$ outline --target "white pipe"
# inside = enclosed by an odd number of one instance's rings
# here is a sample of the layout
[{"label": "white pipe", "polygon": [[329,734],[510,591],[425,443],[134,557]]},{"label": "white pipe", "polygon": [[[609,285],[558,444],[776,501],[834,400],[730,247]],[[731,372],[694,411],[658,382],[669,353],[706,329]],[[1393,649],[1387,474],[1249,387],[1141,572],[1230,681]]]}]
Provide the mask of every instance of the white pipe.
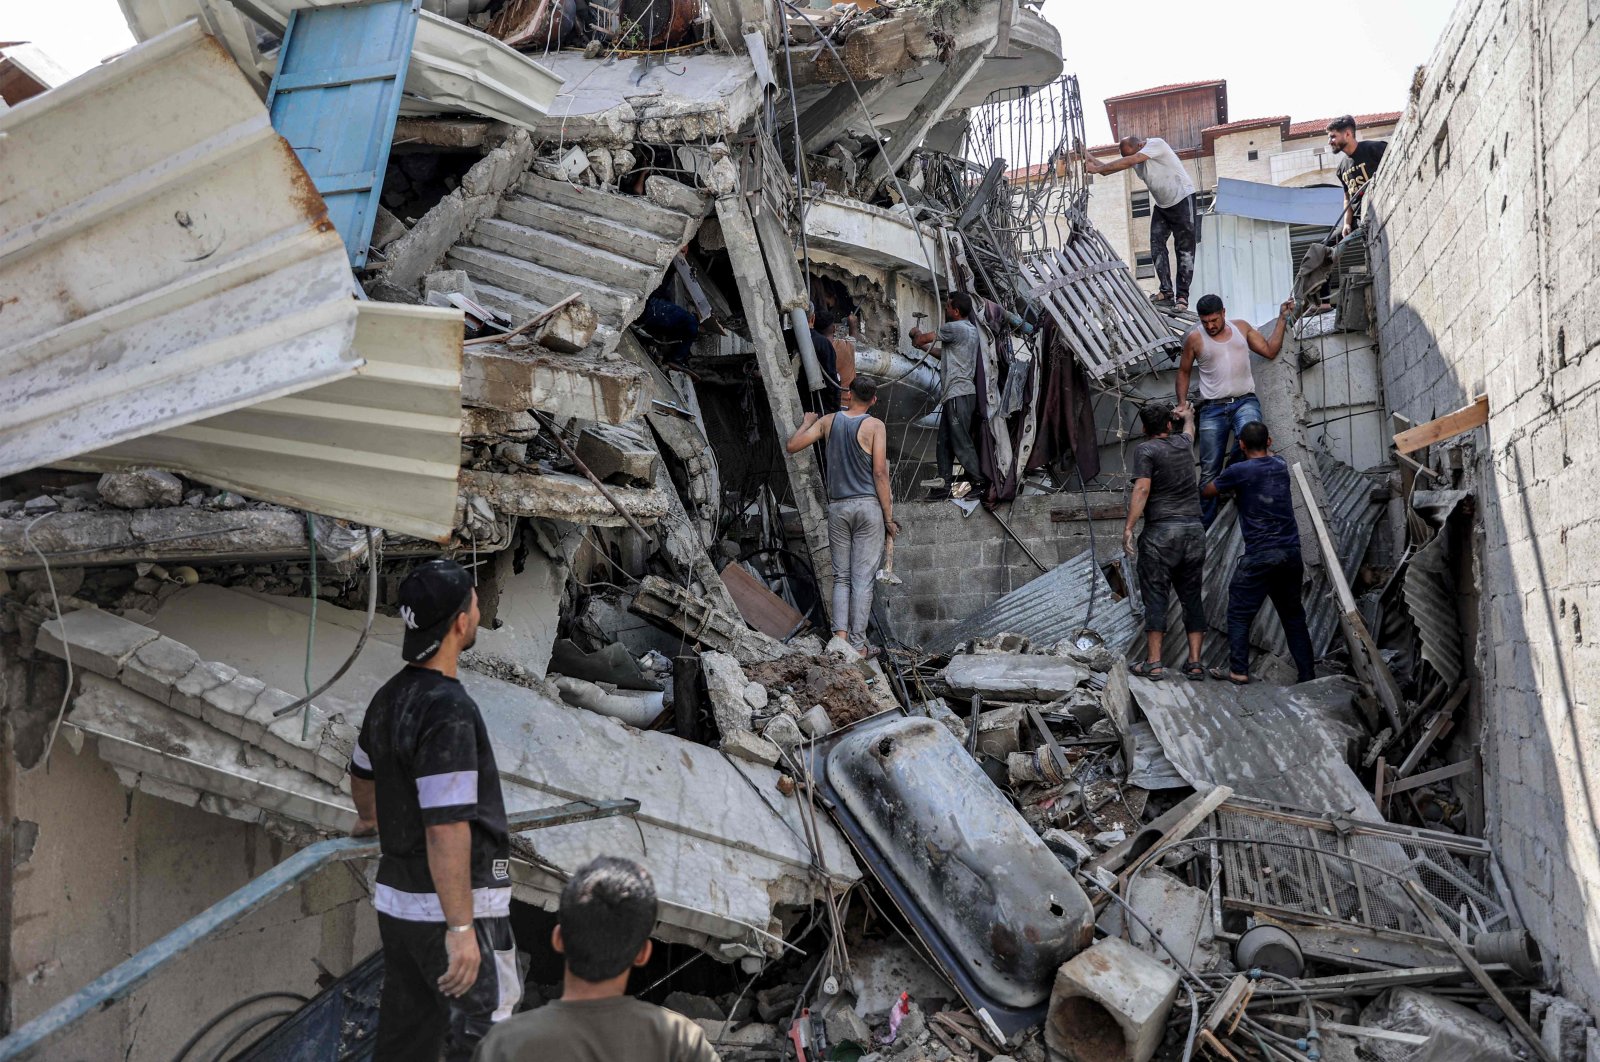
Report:
[{"label": "white pipe", "polygon": [[664,693],[660,691],[643,691],[623,690],[582,679],[565,676],[551,676],[565,703],[617,719],[636,728],[646,728],[659,717],[664,708]]},{"label": "white pipe", "polygon": [[858,345],[855,354],[855,372],[871,378],[881,386],[890,381],[922,390],[931,394],[937,394],[940,386],[940,372],[937,362],[926,357],[914,358],[898,351],[886,351]]}]

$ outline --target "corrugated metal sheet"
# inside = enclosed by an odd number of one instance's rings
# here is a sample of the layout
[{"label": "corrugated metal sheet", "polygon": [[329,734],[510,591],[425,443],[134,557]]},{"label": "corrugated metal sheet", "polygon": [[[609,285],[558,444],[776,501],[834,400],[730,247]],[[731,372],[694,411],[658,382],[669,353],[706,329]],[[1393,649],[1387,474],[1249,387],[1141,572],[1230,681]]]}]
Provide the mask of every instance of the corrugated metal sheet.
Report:
[{"label": "corrugated metal sheet", "polygon": [[1241,318],[1257,324],[1275,321],[1281,303],[1291,290],[1293,273],[1290,259],[1288,227],[1284,224],[1209,213],[1202,217],[1202,237],[1196,248],[1193,300],[1204,294],[1217,294],[1222,298],[1230,318]]},{"label": "corrugated metal sheet", "polygon": [[345,251],[315,190],[288,145],[273,132],[261,103],[226,51],[190,22],[0,117],[0,200],[0,476],[290,394],[352,374],[361,362],[352,345],[358,318]]},{"label": "corrugated metal sheet", "polygon": [[362,4],[294,10],[279,51],[279,65],[268,92],[267,105],[274,128],[291,144],[324,200],[330,218],[344,240],[353,267],[365,265],[401,95],[401,85],[410,60],[421,0],[371,0]]},{"label": "corrugated metal sheet", "polygon": [[1416,507],[1431,516],[1438,529],[1433,538],[1410,555],[1403,577],[1404,602],[1419,633],[1419,655],[1440,677],[1447,687],[1453,688],[1460,680],[1463,664],[1463,639],[1458,616],[1458,601],[1450,543],[1450,523],[1461,502],[1471,495],[1459,491],[1417,492]]},{"label": "corrugated metal sheet", "polygon": [[460,454],[462,318],[457,310],[365,302],[361,307],[354,346],[367,362],[356,376],[90,454],[72,464],[98,469],[154,464],[247,495],[436,541],[445,540],[454,528]]},{"label": "corrugated metal sheet", "polygon": [[1320,225],[1325,229],[1340,218],[1343,206],[1343,191],[1336,187],[1290,187],[1226,178],[1218,178],[1213,213],[1267,222],[1301,225]]},{"label": "corrugated metal sheet", "polygon": [[1004,633],[1025,634],[1036,646],[1049,647],[1088,626],[1098,632],[1111,651],[1120,652],[1137,637],[1142,627],[1128,600],[1115,598],[1107,580],[1087,550],[1005,596],[973,616],[935,635],[924,648],[933,655],[952,652],[958,644],[980,637]]}]

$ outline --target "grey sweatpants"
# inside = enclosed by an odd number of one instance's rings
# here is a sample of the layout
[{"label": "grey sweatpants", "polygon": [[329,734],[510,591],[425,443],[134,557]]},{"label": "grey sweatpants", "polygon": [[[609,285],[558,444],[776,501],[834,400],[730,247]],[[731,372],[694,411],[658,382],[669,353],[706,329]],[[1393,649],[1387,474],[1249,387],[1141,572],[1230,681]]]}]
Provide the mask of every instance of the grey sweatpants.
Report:
[{"label": "grey sweatpants", "polygon": [[880,504],[876,497],[857,497],[830,502],[828,510],[828,530],[834,577],[832,599],[832,615],[834,630],[847,629],[850,643],[858,649],[866,645],[865,634],[870,615],[876,575],[883,555],[886,529]]}]

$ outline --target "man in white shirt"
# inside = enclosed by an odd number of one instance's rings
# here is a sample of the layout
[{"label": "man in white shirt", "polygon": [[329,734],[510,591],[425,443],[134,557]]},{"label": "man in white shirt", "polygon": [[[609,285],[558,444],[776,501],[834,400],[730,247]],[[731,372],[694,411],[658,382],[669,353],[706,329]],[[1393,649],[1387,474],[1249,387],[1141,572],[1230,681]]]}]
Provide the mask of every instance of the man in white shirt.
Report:
[{"label": "man in white shirt", "polygon": [[[1199,230],[1195,186],[1177,154],[1163,139],[1128,136],[1119,141],[1120,158],[1104,164],[1077,145],[1087,173],[1097,175],[1110,174],[1132,168],[1148,187],[1151,200],[1150,231],[1151,253],[1159,289],[1156,301],[1186,311]],[[1177,258],[1176,287],[1173,283],[1167,247],[1170,235]]]}]

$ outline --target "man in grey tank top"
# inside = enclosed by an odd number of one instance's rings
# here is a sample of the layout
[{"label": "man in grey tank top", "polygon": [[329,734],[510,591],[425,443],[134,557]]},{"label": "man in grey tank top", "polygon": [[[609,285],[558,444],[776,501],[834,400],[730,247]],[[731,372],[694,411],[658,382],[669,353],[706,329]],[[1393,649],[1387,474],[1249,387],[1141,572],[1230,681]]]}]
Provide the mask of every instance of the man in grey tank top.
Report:
[{"label": "man in grey tank top", "polygon": [[885,536],[899,533],[894,519],[886,451],[887,436],[883,421],[868,415],[877,398],[876,384],[858,375],[844,392],[845,405],[841,411],[823,416],[807,412],[800,426],[786,444],[787,453],[797,453],[822,440],[827,450],[826,484],[829,498],[829,540],[834,572],[832,607],[833,633],[866,655],[866,627],[870,616],[875,579],[884,550]]}]

